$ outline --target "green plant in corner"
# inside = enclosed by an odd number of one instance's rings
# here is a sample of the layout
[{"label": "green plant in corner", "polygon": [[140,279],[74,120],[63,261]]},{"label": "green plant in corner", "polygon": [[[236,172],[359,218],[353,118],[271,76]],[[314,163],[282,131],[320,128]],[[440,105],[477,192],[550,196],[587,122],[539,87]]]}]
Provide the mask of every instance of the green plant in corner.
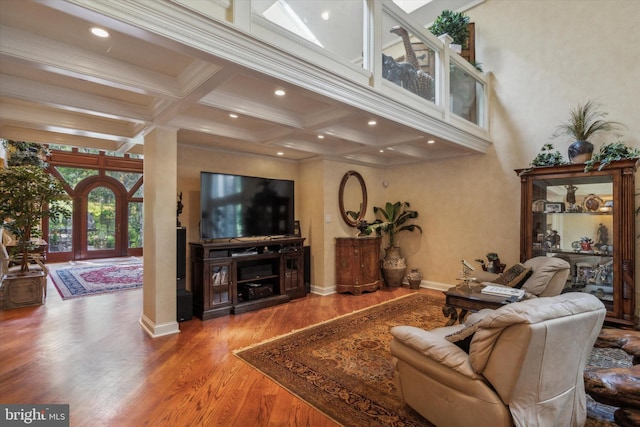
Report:
[{"label": "green plant in corner", "polygon": [[37,144],[4,140],[3,144],[9,153],[9,167],[0,169],[0,217],[3,221],[2,226],[15,236],[17,243],[14,255],[21,259],[21,269],[23,273],[28,271],[29,261],[29,251],[33,249],[32,238],[41,237],[41,221],[46,218],[69,217],[71,213],[68,203],[63,202],[69,198],[61,182],[45,170],[47,165],[40,156],[46,151]]},{"label": "green plant in corner", "polygon": [[469,21],[469,17],[462,13],[448,10],[444,10],[436,19],[433,24],[429,27],[429,31],[436,36],[447,34],[453,38],[453,43],[458,44],[465,47],[469,37],[469,31],[468,27]]},{"label": "green plant in corner", "polygon": [[619,141],[618,142],[602,145],[598,153],[594,154],[590,160],[586,161],[584,171],[587,172],[593,169],[596,163],[600,163],[597,170],[601,170],[612,162],[627,159],[640,158],[640,149],[628,147],[623,142]]},{"label": "green plant in corner", "polygon": [[373,208],[375,214],[383,217],[377,219],[367,227],[365,234],[369,235],[374,231],[381,236],[383,232],[389,234],[389,248],[396,247],[396,235],[403,231],[407,231],[412,232],[417,230],[422,234],[422,228],[416,224],[407,224],[407,221],[418,217],[418,212],[410,209],[410,204],[407,202],[399,202],[393,203],[387,202],[384,208],[378,207]]}]

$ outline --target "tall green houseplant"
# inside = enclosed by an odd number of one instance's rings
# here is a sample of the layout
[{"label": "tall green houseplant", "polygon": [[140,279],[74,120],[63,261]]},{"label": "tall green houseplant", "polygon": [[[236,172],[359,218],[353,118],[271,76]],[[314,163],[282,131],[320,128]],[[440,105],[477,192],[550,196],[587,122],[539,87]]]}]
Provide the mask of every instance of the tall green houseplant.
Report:
[{"label": "tall green houseplant", "polygon": [[19,141],[5,141],[2,142],[9,154],[8,167],[0,169],[0,216],[3,220],[2,226],[16,238],[17,242],[13,255],[21,259],[21,271],[26,274],[29,264],[29,252],[34,248],[31,239],[41,237],[41,221],[46,218],[69,217],[71,213],[69,205],[61,202],[69,199],[67,194],[61,182],[46,171],[46,164],[42,158],[44,151],[38,144]]},{"label": "tall green houseplant", "polygon": [[387,202],[384,208],[378,207],[374,207],[374,214],[378,215],[382,217],[375,220],[369,227],[369,235],[373,230],[380,236],[383,232],[388,234],[389,238],[389,247],[396,247],[396,235],[403,231],[407,231],[412,232],[417,230],[422,234],[422,228],[416,224],[408,224],[407,221],[418,217],[418,212],[410,209],[410,204],[407,202],[398,202],[393,203]]}]

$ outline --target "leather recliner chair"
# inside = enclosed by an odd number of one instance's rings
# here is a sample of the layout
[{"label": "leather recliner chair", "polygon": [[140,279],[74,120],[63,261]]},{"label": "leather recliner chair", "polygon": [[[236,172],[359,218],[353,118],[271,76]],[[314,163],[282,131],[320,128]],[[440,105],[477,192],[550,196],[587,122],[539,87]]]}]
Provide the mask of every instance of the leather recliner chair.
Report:
[{"label": "leather recliner chair", "polygon": [[[395,357],[398,390],[406,403],[438,427],[459,426],[489,427],[512,426],[582,426],[586,419],[586,398],[583,379],[584,367],[605,318],[606,310],[602,302],[592,295],[581,293],[567,293],[553,297],[532,299],[510,304],[495,310],[484,310],[469,317],[466,324],[440,328],[430,331],[408,326],[399,326],[392,328],[391,354]],[[471,334],[469,354],[452,342]]]}]

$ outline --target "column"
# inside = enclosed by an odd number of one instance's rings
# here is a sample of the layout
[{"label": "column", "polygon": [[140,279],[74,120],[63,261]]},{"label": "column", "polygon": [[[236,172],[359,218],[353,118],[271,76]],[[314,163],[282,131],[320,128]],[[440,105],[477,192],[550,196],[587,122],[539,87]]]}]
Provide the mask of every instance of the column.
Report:
[{"label": "column", "polygon": [[177,174],[177,128],[158,127],[144,137],[144,246],[143,309],[140,324],[151,337],[158,337],[179,332],[176,312],[177,308],[176,271],[176,238]]}]

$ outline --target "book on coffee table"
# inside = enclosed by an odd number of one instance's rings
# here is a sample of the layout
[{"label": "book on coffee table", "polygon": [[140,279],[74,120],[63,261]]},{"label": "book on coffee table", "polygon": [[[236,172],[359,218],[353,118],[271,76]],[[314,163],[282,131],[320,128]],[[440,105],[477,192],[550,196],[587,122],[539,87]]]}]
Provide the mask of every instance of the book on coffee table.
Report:
[{"label": "book on coffee table", "polygon": [[494,285],[488,285],[481,289],[481,293],[490,295],[499,296],[504,296],[505,298],[514,297],[519,299],[523,298],[525,294],[524,290],[504,286]]}]

